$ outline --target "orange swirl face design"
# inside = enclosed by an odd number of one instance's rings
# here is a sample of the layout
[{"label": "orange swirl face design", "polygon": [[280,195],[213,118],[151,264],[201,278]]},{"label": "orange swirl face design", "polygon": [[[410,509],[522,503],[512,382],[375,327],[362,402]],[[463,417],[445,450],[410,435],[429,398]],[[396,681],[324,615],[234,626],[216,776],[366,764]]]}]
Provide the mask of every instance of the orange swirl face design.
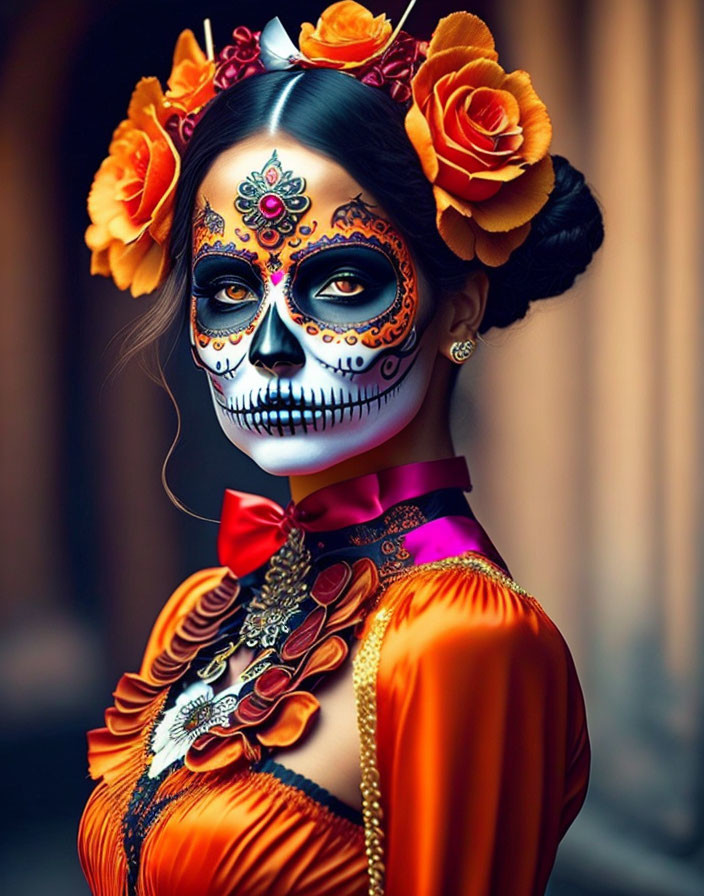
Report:
[{"label": "orange swirl face design", "polygon": [[[320,337],[324,343],[343,342],[350,346],[360,344],[372,350],[397,345],[407,337],[417,313],[418,301],[415,271],[405,243],[390,222],[381,217],[359,195],[335,210],[328,229],[321,229],[318,236],[291,254],[291,261],[298,265],[326,252],[329,259],[333,250],[341,250],[340,259],[344,258],[344,249],[350,250],[353,261],[356,249],[363,249],[379,255],[379,259],[365,259],[382,269],[389,263],[396,280],[394,297],[388,307],[366,320],[331,322],[325,319],[324,309],[318,309],[319,318],[315,316],[315,311],[306,308],[306,288],[304,275],[302,289],[297,290],[297,280],[293,278],[287,298],[288,307],[293,321],[305,328],[306,333]],[[356,287],[353,280],[339,280],[336,287],[354,297]],[[391,296],[388,292],[378,305],[384,305]],[[383,270],[379,270],[379,280],[383,279]],[[363,316],[358,308],[356,317]]]},{"label": "orange swirl face design", "polygon": [[285,474],[314,471],[383,442],[413,418],[424,397],[437,350],[419,332],[420,282],[407,244],[377,202],[340,165],[286,137],[252,137],[218,156],[200,186],[198,204],[193,216],[191,338],[196,363],[206,371],[219,421],[228,437],[268,471]]},{"label": "orange swirl face design", "polygon": [[[222,327],[213,327],[211,316],[199,309],[198,299],[208,287],[207,279],[201,288],[196,275],[191,312],[192,332],[198,346],[219,349],[228,344],[236,345],[253,334],[274,289],[283,283],[289,320],[325,343],[378,349],[400,344],[408,336],[418,308],[416,276],[408,248],[395,227],[358,194],[333,210],[328,222],[320,223],[309,196],[305,192],[306,180],[283,168],[276,149],[260,170],[251,172],[238,186],[233,205],[243,220],[226,235],[225,217],[213,209],[205,195],[194,216],[193,241],[194,275],[203,259],[219,256],[243,262],[240,272],[248,282],[223,294],[220,301],[245,304],[250,315],[233,314],[228,324],[223,307]],[[329,292],[322,292],[324,276],[328,277]]]}]

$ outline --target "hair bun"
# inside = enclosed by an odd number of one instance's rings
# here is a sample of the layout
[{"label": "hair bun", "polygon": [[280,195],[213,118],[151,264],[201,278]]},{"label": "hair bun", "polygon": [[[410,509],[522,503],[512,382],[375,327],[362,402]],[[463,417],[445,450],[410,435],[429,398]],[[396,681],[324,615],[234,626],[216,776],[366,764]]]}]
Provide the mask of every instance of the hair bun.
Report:
[{"label": "hair bun", "polygon": [[480,329],[482,333],[492,327],[505,327],[524,317],[532,301],[559,295],[571,288],[577,276],[585,270],[603,240],[604,230],[601,210],[582,173],[573,167],[565,157],[552,155],[556,182],[546,204],[533,220],[530,233],[525,242],[515,250],[505,264],[495,269],[489,269],[490,287],[486,311]]}]

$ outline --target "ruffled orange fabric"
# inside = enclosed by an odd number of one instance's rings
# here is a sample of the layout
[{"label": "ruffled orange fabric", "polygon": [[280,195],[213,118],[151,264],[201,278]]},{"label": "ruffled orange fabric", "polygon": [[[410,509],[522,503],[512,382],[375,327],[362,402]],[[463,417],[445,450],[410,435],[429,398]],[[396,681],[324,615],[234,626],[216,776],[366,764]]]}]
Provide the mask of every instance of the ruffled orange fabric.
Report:
[{"label": "ruffled orange fabric", "polygon": [[349,652],[348,644],[336,633],[343,629],[360,624],[367,614],[370,601],[378,590],[378,576],[372,560],[364,558],[352,564],[338,563],[321,573],[311,587],[311,594],[317,605],[283,643],[280,654],[284,664],[271,666],[259,677],[252,693],[241,700],[235,712],[236,722],[229,728],[214,727],[196,740],[187,753],[185,760],[187,767],[193,771],[206,771],[239,762],[256,760],[262,756],[261,744],[268,747],[287,747],[300,739],[310,727],[320,707],[317,697],[302,688],[304,682],[321,673],[333,671],[343,663]]},{"label": "ruffled orange fabric", "polygon": [[[333,881],[339,896],[360,896],[367,885],[363,827],[339,815],[295,787],[283,783],[273,773],[252,771],[243,760],[259,759],[260,749],[240,730],[233,736],[224,731],[197,739],[195,758],[168,775],[159,786],[158,799],[167,803],[145,842],[141,858],[139,894],[192,896],[211,894],[314,894]],[[169,685],[181,677],[198,650],[214,641],[219,625],[238,608],[239,586],[226,568],[202,570],[185,581],[164,606],[151,632],[139,673],[126,673],[117,684],[114,706],[105,711],[106,727],[88,732],[90,775],[100,780],[84,811],[79,830],[79,856],[93,896],[124,896],[127,871],[121,825],[134,789],[148,762],[148,734],[164,703]],[[336,632],[361,623],[379,583],[372,562],[363,559],[354,564],[336,564],[323,573],[310,590],[318,594],[319,606],[287,639],[284,659],[300,659],[283,693],[264,692],[279,708],[262,728],[254,728],[259,743],[280,747],[292,744],[304,732],[308,719],[320,709],[317,699],[308,691],[290,691],[311,676],[337,667],[348,655],[348,646]]]},{"label": "ruffled orange fabric", "polygon": [[174,592],[162,610],[152,630],[139,673],[125,673],[120,679],[114,692],[114,705],[105,711],[105,727],[88,731],[89,773],[93,779],[103,778],[109,783],[123,776],[126,768],[144,758],[144,731],[158,714],[165,699],[167,687],[181,676],[198,650],[212,642],[220,622],[235,608],[240,588],[224,569],[206,569],[191,576]]},{"label": "ruffled orange fabric", "polygon": [[[588,782],[590,754],[583,697],[569,649],[558,630],[534,599],[520,595],[507,586],[459,565],[455,568],[422,571],[390,587],[382,603],[395,608],[383,641],[377,680],[377,754],[385,832],[386,896],[533,896],[544,892],[559,842],[584,802]],[[373,613],[365,624],[365,634],[374,621]]]},{"label": "ruffled orange fabric", "polygon": [[[234,774],[224,771],[196,775],[183,768],[171,774],[160,788],[159,798],[171,799],[147,833],[142,849],[137,889],[139,896],[330,896],[365,896],[368,887],[363,827],[331,811],[298,788],[284,783],[273,774],[244,768]],[[78,835],[79,856],[92,896],[125,896],[127,868],[120,825],[129,797],[128,788],[116,788],[100,782],[90,797],[81,820]]]},{"label": "ruffled orange fabric", "polygon": [[[338,562],[319,575],[310,590],[317,605],[289,635],[281,648],[282,664],[270,666],[258,679],[253,692],[238,702],[234,724],[226,728],[216,726],[193,742],[185,755],[186,768],[197,773],[260,759],[262,747],[287,747],[305,735],[319,709],[319,702],[303,685],[312,677],[340,667],[350,650],[338,631],[361,624],[368,612],[371,600],[378,591],[379,577],[371,560],[363,558],[352,564]],[[117,683],[114,705],[105,711],[105,727],[88,732],[90,776],[110,780],[123,773],[124,762],[146,759],[144,733],[162,708],[168,687],[182,677],[198,651],[216,640],[219,627],[238,607],[239,585],[228,569],[206,570],[189,578],[170,598],[157,620],[147,646],[139,674],[125,673]]]},{"label": "ruffled orange fabric", "polygon": [[[458,562],[453,566],[419,568],[387,589],[377,607],[392,609],[392,618],[381,643],[377,681],[377,756],[383,816],[386,896],[534,896],[544,891],[559,841],[582,806],[588,782],[590,753],[583,699],[571,655],[560,633],[535,600]],[[362,896],[369,891],[363,829],[272,774],[226,764],[195,774],[185,765],[166,777],[157,796],[166,803],[143,840],[138,886],[139,896],[258,896]],[[189,579],[166,605],[151,635],[140,675],[123,677],[111,725],[111,757],[92,755],[91,773],[104,772],[85,809],[78,836],[81,862],[94,896],[124,896],[126,866],[120,824],[146,757],[144,725],[161,701],[153,692],[191,653],[195,631],[207,641],[217,614],[221,618],[236,605],[237,594],[227,585],[213,598],[212,591],[223,579],[223,570],[207,570]],[[349,614],[364,589],[364,571],[356,576],[359,593],[339,602],[327,621],[331,628]],[[363,640],[374,625],[376,610],[357,629]],[[334,594],[338,586],[332,581],[319,594]],[[275,755],[285,766],[286,752]]]}]

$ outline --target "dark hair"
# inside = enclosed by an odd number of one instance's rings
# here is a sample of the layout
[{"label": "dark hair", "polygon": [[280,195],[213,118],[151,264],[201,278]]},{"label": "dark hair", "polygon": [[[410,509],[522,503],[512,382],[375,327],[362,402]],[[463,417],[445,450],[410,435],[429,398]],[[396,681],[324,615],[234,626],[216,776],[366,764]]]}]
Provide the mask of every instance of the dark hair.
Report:
[{"label": "dark hair", "polygon": [[[198,188],[219,153],[268,126],[276,101],[282,100],[277,126],[282,132],[339,163],[378,200],[409,244],[416,260],[431,285],[441,293],[462,286],[469,272],[481,266],[477,260],[463,261],[450,250],[437,231],[435,202],[432,189],[404,127],[405,108],[381,91],[333,69],[265,73],[244,79],[218,95],[210,102],[192,134],[182,161],[169,248],[173,267],[158,300],[127,342],[129,356],[154,343],[175,319],[185,319],[187,286],[190,273],[191,215]],[[525,316],[531,301],[564,293],[585,268],[604,237],[601,212],[583,177],[564,157],[553,155],[556,183],[547,203],[533,221],[530,235],[501,268],[486,268],[490,281],[488,303],[479,331],[506,326]]]}]

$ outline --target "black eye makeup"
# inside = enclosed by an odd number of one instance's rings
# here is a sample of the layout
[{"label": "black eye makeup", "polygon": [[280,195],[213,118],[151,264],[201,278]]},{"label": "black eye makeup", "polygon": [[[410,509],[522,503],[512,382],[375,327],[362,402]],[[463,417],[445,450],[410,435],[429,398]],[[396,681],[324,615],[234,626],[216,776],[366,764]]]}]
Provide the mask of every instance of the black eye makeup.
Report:
[{"label": "black eye makeup", "polygon": [[357,243],[341,246],[319,248],[301,258],[291,285],[291,300],[304,316],[325,324],[342,325],[361,323],[377,318],[392,306],[396,297],[399,284],[397,272],[392,260],[381,250]]},{"label": "black eye makeup", "polygon": [[210,336],[224,336],[246,328],[256,315],[263,297],[263,285],[258,271],[248,259],[228,255],[210,254],[197,261],[193,269],[192,282],[192,293],[196,307],[196,323],[200,331]]},{"label": "black eye makeup", "polygon": [[361,277],[354,272],[342,270],[334,275],[334,276],[325,286],[315,293],[315,298],[339,299],[360,297],[365,289],[365,285]]}]

